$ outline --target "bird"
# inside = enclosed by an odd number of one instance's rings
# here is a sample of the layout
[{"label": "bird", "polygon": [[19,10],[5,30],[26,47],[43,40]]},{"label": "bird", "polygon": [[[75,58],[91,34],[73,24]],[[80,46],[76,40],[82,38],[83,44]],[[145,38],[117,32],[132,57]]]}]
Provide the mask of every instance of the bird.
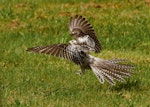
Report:
[{"label": "bird", "polygon": [[[80,36],[81,37],[84,37],[88,35],[89,37],[87,38],[93,42],[90,43],[95,44],[93,48],[95,49],[93,51],[96,53],[101,53],[99,52],[103,49],[102,48],[100,41],[98,40],[96,35],[94,29],[87,19],[83,17],[80,15],[75,15],[75,16],[70,18],[70,21],[68,25],[69,29],[71,33],[71,35],[74,39],[78,40]],[[87,44],[90,45],[92,44]]]},{"label": "bird", "polygon": [[[81,16],[77,15],[76,16],[70,19],[71,20],[69,26],[70,30],[73,34],[73,36],[75,36],[73,40],[70,40],[68,44],[61,43],[57,44],[52,44],[44,46],[39,46],[28,48],[27,51],[32,52],[41,53],[54,56],[57,57],[63,58],[71,61],[80,66],[80,69],[78,73],[79,74],[81,75],[85,73],[87,69],[91,69],[101,84],[104,84],[105,80],[112,85],[114,85],[116,84],[115,80],[121,82],[126,82],[126,79],[124,78],[128,78],[133,74],[132,70],[133,71],[134,66],[129,64],[125,64],[129,61],[128,60],[122,59],[117,59],[107,60],[93,56],[89,53],[93,51],[96,53],[98,53],[101,51],[101,47],[100,43],[96,37],[94,32],[91,36],[92,33],[87,32],[89,31],[92,32],[94,31],[92,27],[88,28],[92,30],[89,30],[83,27],[84,24],[78,24],[82,21],[79,20],[82,20],[90,26],[86,19]],[[79,30],[79,34],[75,34],[78,32]],[[77,30],[76,28],[75,26],[77,26]]]}]

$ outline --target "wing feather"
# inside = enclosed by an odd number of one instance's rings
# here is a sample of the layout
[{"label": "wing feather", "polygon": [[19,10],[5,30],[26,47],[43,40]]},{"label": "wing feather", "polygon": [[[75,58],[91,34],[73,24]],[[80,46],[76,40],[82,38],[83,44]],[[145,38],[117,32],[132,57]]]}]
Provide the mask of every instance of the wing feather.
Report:
[{"label": "wing feather", "polygon": [[27,49],[27,51],[33,52],[46,54],[54,56],[59,57],[66,59],[67,59],[74,62],[76,64],[81,65],[83,64],[83,60],[84,56],[83,57],[84,53],[83,55],[82,52],[74,48],[69,44],[55,44],[46,46],[40,46],[34,47]]},{"label": "wing feather", "polygon": [[85,18],[79,15],[75,15],[75,16],[70,18],[69,29],[72,34],[74,34],[72,33],[76,30],[78,32],[79,32],[79,31],[83,33],[77,33],[79,35],[76,37],[86,36],[84,35],[89,35],[94,41],[96,45],[95,46],[95,52],[98,53],[100,52],[102,48],[100,43],[97,38],[95,34],[94,28],[92,26]]}]

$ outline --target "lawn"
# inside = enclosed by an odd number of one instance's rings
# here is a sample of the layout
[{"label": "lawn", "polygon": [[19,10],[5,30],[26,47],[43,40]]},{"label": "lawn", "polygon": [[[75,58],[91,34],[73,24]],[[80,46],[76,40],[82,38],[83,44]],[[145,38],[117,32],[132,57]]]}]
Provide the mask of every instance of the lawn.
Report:
[{"label": "lawn", "polygon": [[[1,0],[0,3],[0,106],[9,107],[149,107],[150,105],[150,0],[129,0],[122,1],[116,0],[112,1],[110,0],[102,1],[94,0],[90,1],[84,0],[83,2],[77,1],[64,0],[63,2],[60,0],[6,0]],[[130,59],[135,66],[134,70],[135,74],[124,83],[118,83],[114,86],[109,85],[106,81],[105,85],[100,84],[94,74],[89,69],[84,76],[79,76],[75,74],[79,67],[72,63],[66,60],[40,54],[30,53],[26,51],[27,48],[37,46],[60,43],[68,43],[68,41],[72,39],[67,25],[71,16],[76,14],[79,14],[87,18],[94,28],[98,38],[101,42],[103,49],[101,53],[97,54],[92,53],[92,55],[102,58],[107,59],[121,58],[122,59]]]}]

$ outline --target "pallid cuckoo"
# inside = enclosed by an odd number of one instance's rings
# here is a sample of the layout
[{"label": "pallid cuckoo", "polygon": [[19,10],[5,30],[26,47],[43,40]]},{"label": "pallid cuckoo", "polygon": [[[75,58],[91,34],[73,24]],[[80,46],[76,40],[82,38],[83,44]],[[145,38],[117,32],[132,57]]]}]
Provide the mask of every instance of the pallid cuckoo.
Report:
[{"label": "pallid cuckoo", "polygon": [[71,34],[74,38],[75,39],[68,42],[70,43],[66,44],[62,44],[64,43],[59,44],[55,44],[44,46],[40,46],[29,48],[27,51],[35,52],[40,53],[46,54],[67,59],[71,61],[80,66],[81,70],[80,69],[81,72],[79,73],[84,73],[86,69],[91,69],[96,76],[98,78],[99,82],[103,84],[105,80],[109,83],[113,85],[115,85],[115,80],[122,82],[123,82],[127,81],[123,78],[127,78],[131,76],[132,73],[133,75],[132,69],[135,68],[131,65],[125,64],[122,63],[127,62],[127,60],[116,59],[110,60],[106,60],[92,56],[90,53],[92,51],[96,53],[99,53],[101,50],[101,45],[96,36],[93,28],[86,19],[79,15],[77,15],[75,16],[70,18],[69,29],[71,32]]}]

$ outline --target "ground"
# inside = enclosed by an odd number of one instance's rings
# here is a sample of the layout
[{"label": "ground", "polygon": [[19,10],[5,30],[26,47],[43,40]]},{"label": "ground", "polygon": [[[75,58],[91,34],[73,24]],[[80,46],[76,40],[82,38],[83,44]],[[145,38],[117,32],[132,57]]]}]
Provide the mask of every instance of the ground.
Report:
[{"label": "ground", "polygon": [[[14,107],[58,107],[149,107],[150,105],[150,64],[150,0],[135,0],[121,1],[117,0],[111,1],[112,0],[102,1],[94,0],[90,1],[86,0],[80,2],[80,0],[76,1],[64,0],[63,2],[60,0],[55,1],[55,0],[50,1],[46,0],[11,0],[13,1],[6,0],[4,1],[0,1],[0,81],[0,104],[5,107],[13,106]],[[66,60],[40,54],[36,54],[27,52],[26,49],[30,47],[50,44],[63,43],[68,43],[68,41],[72,39],[67,25],[69,18],[75,14],[79,14],[87,18],[94,28],[98,38],[101,42],[103,49],[100,54],[96,54],[92,53],[92,55],[105,59],[111,59],[115,58],[126,59],[130,59],[132,64],[135,66],[134,75],[128,79],[126,83],[118,83],[114,86],[109,85],[107,82],[103,85],[99,83],[97,79],[91,71],[87,71],[85,75],[79,76],[75,74],[79,67],[72,63]]]}]

